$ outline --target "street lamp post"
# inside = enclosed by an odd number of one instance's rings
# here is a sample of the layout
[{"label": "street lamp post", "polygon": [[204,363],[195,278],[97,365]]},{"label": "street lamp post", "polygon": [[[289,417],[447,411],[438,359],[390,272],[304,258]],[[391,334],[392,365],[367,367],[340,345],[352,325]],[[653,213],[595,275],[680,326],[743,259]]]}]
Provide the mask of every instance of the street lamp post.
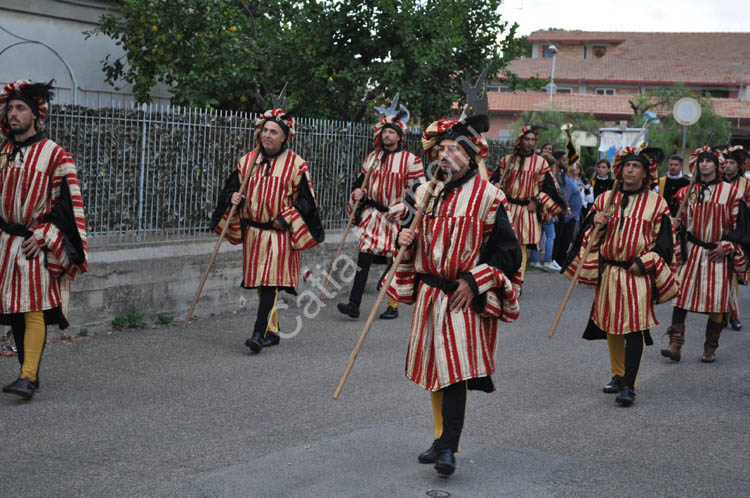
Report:
[{"label": "street lamp post", "polygon": [[552,96],[555,91],[554,76],[555,72],[556,54],[559,52],[554,44],[548,46],[547,49],[553,54],[552,59],[552,65],[550,83],[548,86],[549,100],[549,105],[552,106]]}]

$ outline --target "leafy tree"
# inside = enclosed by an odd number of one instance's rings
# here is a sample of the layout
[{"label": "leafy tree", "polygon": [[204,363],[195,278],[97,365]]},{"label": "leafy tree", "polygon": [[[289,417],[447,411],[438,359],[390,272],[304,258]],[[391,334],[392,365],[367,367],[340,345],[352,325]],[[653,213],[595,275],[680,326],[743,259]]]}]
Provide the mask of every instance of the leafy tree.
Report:
[{"label": "leafy tree", "polygon": [[[701,115],[698,122],[687,128],[686,155],[697,147],[707,144],[710,140],[712,146],[727,143],[731,136],[730,124],[728,120],[715,113],[710,99],[699,97],[682,83],[672,87],[650,91],[645,94],[634,97],[630,102],[634,112],[633,121],[634,126],[639,127],[643,126],[646,121],[645,113],[650,111],[658,116],[659,124],[652,121],[648,124],[649,132],[649,146],[661,148],[667,157],[671,154],[680,153],[682,148],[683,126],[676,122],[672,114],[672,109],[677,100],[684,97],[696,98],[701,106]],[[667,165],[662,165],[661,169],[665,170]]]},{"label": "leafy tree", "polygon": [[114,85],[122,81],[132,84],[139,101],[148,101],[150,88],[161,81],[169,86],[176,104],[254,111],[264,110],[267,98],[289,81],[290,103],[305,105],[304,114],[357,121],[367,117],[368,110],[398,92],[415,116],[427,121],[446,115],[463,94],[460,79],[475,79],[485,66],[493,76],[520,52],[515,26],[503,21],[499,12],[500,0],[370,0],[366,2],[301,0],[120,0],[118,14],[105,14],[97,31],[113,38],[126,51],[123,59],[106,58],[102,63],[109,83]]}]

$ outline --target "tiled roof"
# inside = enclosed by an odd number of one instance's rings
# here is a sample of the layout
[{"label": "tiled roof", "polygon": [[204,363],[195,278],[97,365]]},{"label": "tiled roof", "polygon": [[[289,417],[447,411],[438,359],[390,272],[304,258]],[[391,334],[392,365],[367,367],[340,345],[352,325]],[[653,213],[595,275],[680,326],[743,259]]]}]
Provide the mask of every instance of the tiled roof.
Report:
[{"label": "tiled roof", "polygon": [[[494,113],[513,114],[525,111],[541,111],[551,109],[564,112],[577,112],[594,114],[599,117],[608,117],[624,119],[630,118],[634,112],[628,101],[634,96],[624,95],[561,94],[554,94],[551,107],[548,94],[539,92],[517,93],[488,92],[489,112]],[[711,99],[715,112],[723,117],[736,119],[740,109],[738,100],[732,99]],[[750,119],[750,100],[743,100],[741,110],[741,119]],[[672,111],[665,110],[657,113],[664,114]]]},{"label": "tiled roof", "polygon": [[[604,57],[583,59],[582,48],[580,58],[562,53],[558,54],[555,69],[555,82],[572,81],[638,83],[646,84],[683,82],[695,85],[729,85],[738,86],[742,78],[742,64],[745,60],[745,78],[750,81],[750,33],[638,33],[616,32],[552,31],[538,31],[529,36],[528,41],[557,43],[568,42],[621,42],[617,45],[609,47]],[[514,61],[509,65],[509,69],[523,78],[535,76],[546,79],[550,76],[552,58],[522,58]]]}]

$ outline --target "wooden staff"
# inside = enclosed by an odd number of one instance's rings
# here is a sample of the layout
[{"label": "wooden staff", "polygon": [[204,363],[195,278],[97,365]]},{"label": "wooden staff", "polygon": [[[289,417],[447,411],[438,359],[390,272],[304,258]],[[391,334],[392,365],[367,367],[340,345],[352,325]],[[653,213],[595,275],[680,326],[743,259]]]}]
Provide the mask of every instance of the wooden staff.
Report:
[{"label": "wooden staff", "polygon": [[[697,163],[696,163],[691,180],[687,188],[685,196],[682,200],[679,207],[678,211],[676,214],[675,219],[681,220],[680,219],[686,207],[688,199],[695,184],[698,176],[700,173],[698,170]],[[717,169],[717,176],[718,174],[718,167]]]},{"label": "wooden staff", "polygon": [[[593,246],[597,243],[601,229],[603,225],[596,225],[594,230],[590,237],[575,273],[572,279],[555,318],[551,326],[548,337],[551,338],[555,331],[582,270],[586,260]],[[618,178],[614,183],[613,187],[607,198],[602,212],[607,212],[614,198],[616,192],[619,186],[620,181]]]},{"label": "wooden staff", "polygon": [[[237,208],[237,205],[232,204],[228,216],[213,252],[210,258],[207,266],[193,300],[182,327],[186,328],[188,324],[202,291],[210,271],[226,233],[231,220]],[[256,147],[252,163],[248,169],[248,174],[244,177],[239,190],[240,194],[244,192],[260,155],[260,146]]]},{"label": "wooden staff", "polygon": [[[333,273],[338,259],[343,249],[349,232],[352,226],[362,199],[362,198],[355,202],[353,209],[344,232],[340,243],[331,265],[331,267],[326,279],[325,284],[319,299],[323,299],[330,282]],[[370,177],[372,173],[372,166],[366,173],[361,189],[366,188],[369,184]]]},{"label": "wooden staff", "polygon": [[[407,247],[400,247],[378,295],[377,299],[369,315],[368,319],[350,356],[345,369],[333,394],[333,399],[337,400],[352,369],[354,364],[381,304],[388,288],[390,285],[397,269],[406,252]],[[418,228],[427,205],[431,198],[437,183],[437,175],[434,175],[427,188],[425,195],[420,204],[413,220],[410,226],[412,230]]]}]

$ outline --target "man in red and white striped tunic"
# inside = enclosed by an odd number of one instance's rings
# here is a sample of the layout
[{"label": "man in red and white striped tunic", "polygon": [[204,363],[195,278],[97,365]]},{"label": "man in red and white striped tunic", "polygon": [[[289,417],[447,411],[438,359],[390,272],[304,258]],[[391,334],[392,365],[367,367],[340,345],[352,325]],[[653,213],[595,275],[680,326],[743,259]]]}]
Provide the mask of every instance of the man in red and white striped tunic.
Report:
[{"label": "man in red and white striped tunic", "polygon": [[691,156],[691,164],[697,180],[690,192],[686,189],[680,192],[680,201],[688,194],[687,206],[680,219],[674,220],[687,232],[687,253],[684,264],[679,270],[680,293],[673,310],[672,324],[668,330],[670,340],[668,348],[661,351],[662,355],[674,361],[680,361],[685,334],[685,320],[688,311],[708,314],[705,336],[704,351],[700,361],[715,362],[715,353],[723,326],[723,314],[731,310],[733,300],[737,299],[731,284],[733,272],[746,272],[747,262],[746,257],[739,244],[726,240],[731,231],[735,229],[742,195],[735,184],[726,183],[721,180],[723,158],[706,146],[695,151]]},{"label": "man in red and white striped tunic", "polygon": [[[724,181],[735,185],[739,192],[744,205],[739,209],[746,209],[750,204],[750,180],[744,177],[742,167],[748,156],[747,152],[740,146],[729,147],[728,153],[725,157],[726,162],[724,166],[723,177]],[[727,319],[729,325],[735,330],[742,330],[742,324],[739,317],[739,308],[737,299],[730,300],[731,311]],[[739,288],[739,280],[736,273],[732,271],[732,283],[733,295],[738,298]],[[742,283],[746,285],[747,281]]]},{"label": "man in red and white striped tunic", "polygon": [[519,293],[524,278],[527,260],[526,247],[530,244],[538,245],[541,238],[541,220],[550,218],[564,212],[567,207],[565,202],[557,190],[548,164],[540,155],[533,153],[538,135],[538,129],[530,126],[523,126],[515,142],[513,153],[502,158],[490,179],[492,183],[503,191],[510,205],[510,217],[521,245],[522,257],[521,270],[514,284]]},{"label": "man in red and white striped tunic", "polygon": [[519,313],[517,298],[510,279],[517,273],[521,261],[520,248],[508,215],[504,194],[478,174],[478,162],[487,152],[487,143],[480,134],[488,128],[487,116],[479,115],[460,121],[441,120],[429,126],[422,137],[426,157],[438,162],[439,182],[433,192],[429,191],[431,182],[416,189],[414,201],[417,207],[426,201],[425,213],[418,230],[402,229],[398,239],[399,245],[409,247],[406,257],[398,268],[387,294],[403,303],[415,305],[406,363],[406,377],[432,394],[435,437],[433,445],[418,457],[421,463],[434,463],[438,473],[449,475],[455,470],[455,457],[464,420],[467,389],[495,391],[491,376],[495,370],[494,358],[497,342],[499,321],[514,321]]},{"label": "man in red and white striped tunic", "polygon": [[[306,161],[287,148],[294,135],[294,119],[281,108],[275,108],[260,115],[254,124],[258,147],[241,158],[235,170],[227,180],[212,218],[211,227],[219,234],[226,223],[230,223],[225,236],[231,244],[243,244],[242,287],[250,289],[257,288],[259,295],[259,306],[252,336],[244,343],[254,352],[260,352],[262,348],[279,344],[280,336],[267,328],[275,315],[278,291],[282,290],[296,295],[300,270],[300,251],[313,247],[323,240],[324,234],[318,212]],[[230,203],[239,207],[229,220]],[[240,192],[242,181],[250,175],[245,191]]]},{"label": "man in red and white striped tunic", "polygon": [[[424,171],[421,158],[403,149],[404,136],[406,132],[406,110],[401,106],[402,110],[396,114],[384,116],[374,128],[375,150],[366,156],[349,201],[348,210],[351,215],[355,202],[360,201],[355,220],[360,233],[359,252],[357,264],[358,270],[355,276],[348,303],[339,303],[337,306],[340,312],[354,318],[359,317],[359,308],[371,265],[375,263],[388,264],[394,247],[400,220],[408,214],[408,208],[404,201],[404,197],[424,181]],[[381,319],[392,319],[398,317],[397,300],[389,298],[388,307],[380,316]]]},{"label": "man in red and white striped tunic", "polygon": [[[595,244],[589,253],[579,277],[579,283],[596,286],[596,290],[590,318],[583,336],[586,340],[607,339],[613,378],[603,389],[605,393],[619,393],[615,401],[623,406],[630,406],[635,398],[635,385],[645,344],[653,344],[649,331],[657,322],[654,312],[654,304],[666,302],[674,297],[678,290],[675,273],[670,265],[673,253],[673,242],[669,206],[663,197],[647,188],[656,179],[657,165],[639,150],[629,147],[619,151],[614,161],[615,176],[622,182],[616,192],[608,192],[597,197],[582,229],[582,234],[572,250],[575,257],[565,271],[567,277],[572,277],[581,263],[581,256],[590,242]],[[597,240],[591,240],[595,224],[604,228]],[[613,195],[611,205],[605,209],[609,195]]]},{"label": "man in red and white striped tunic", "polygon": [[41,127],[48,112],[51,84],[34,84],[25,80],[19,80],[5,86],[0,97],[0,128],[6,139],[0,149],[0,323],[11,326],[22,370],[17,380],[3,387],[3,391],[30,399],[39,385],[39,368],[46,340],[46,325],[56,323],[62,330],[68,326],[67,309],[71,279],[87,270],[86,232],[84,210],[74,162],[66,151],[46,137]]}]

